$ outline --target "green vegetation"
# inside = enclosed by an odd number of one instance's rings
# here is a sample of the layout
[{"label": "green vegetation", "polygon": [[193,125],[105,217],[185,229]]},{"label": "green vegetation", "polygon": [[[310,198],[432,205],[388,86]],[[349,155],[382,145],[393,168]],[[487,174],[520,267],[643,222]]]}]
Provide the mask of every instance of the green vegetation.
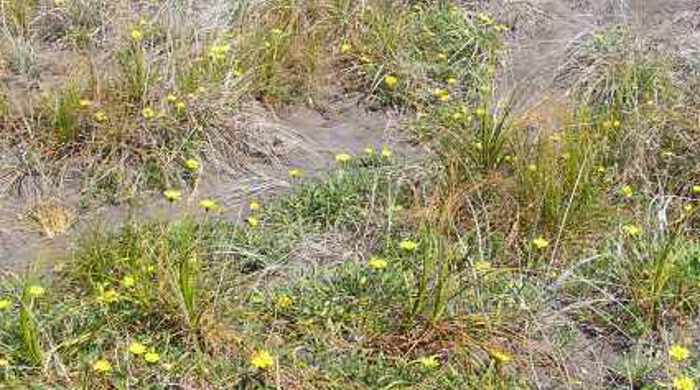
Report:
[{"label": "green vegetation", "polygon": [[[480,8],[451,1],[264,0],[225,5],[209,14],[174,0],[109,4],[95,0],[6,1],[2,3],[2,70],[35,81],[45,45],[59,42],[76,60],[61,82],[24,97],[3,85],[0,105],[1,150],[22,159],[0,161],[11,169],[9,189],[20,189],[29,178],[40,177],[57,186],[66,177],[78,177],[82,205],[120,204],[162,193],[170,212],[196,199],[203,211],[170,218],[129,219],[121,227],[84,233],[68,258],[54,259],[54,269],[0,278],[0,387],[75,388],[350,388],[487,389],[592,387],[694,390],[700,374],[697,321],[700,311],[700,168],[698,106],[690,84],[678,83],[680,70],[654,46],[623,26],[602,29],[572,45],[553,86],[561,97],[527,108],[499,85],[509,29]],[[260,104],[266,114],[303,104],[324,112],[335,98],[355,95],[363,108],[400,112],[400,128],[427,152],[417,161],[402,161],[398,149],[368,147],[362,155],[338,150],[331,172],[307,179],[299,167],[289,170],[290,192],[241,206],[237,218],[198,185],[205,175],[255,156],[267,162],[281,160],[274,150],[261,152],[247,144],[261,135],[247,109]],[[29,215],[52,238],[71,228],[75,217],[56,202],[37,203]],[[605,363],[581,354],[594,340],[604,340]]]}]

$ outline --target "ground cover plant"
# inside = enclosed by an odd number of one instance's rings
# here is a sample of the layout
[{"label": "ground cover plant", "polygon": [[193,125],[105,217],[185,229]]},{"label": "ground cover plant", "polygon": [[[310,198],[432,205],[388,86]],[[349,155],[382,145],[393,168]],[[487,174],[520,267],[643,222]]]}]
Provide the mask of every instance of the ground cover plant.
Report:
[{"label": "ground cover plant", "polygon": [[[529,22],[563,17],[533,3],[374,0],[146,1],[53,0],[0,1],[2,44],[0,112],[2,200],[38,194],[20,219],[49,241],[69,237],[66,250],[43,263],[0,273],[0,388],[80,388],[473,389],[574,388],[695,389],[700,378],[700,243],[698,239],[700,196],[700,106],[691,79],[700,60],[662,41],[633,22],[656,13],[673,12],[680,26],[697,10],[681,4],[636,9],[634,2],[618,8],[587,2],[557,2],[557,9],[602,16],[567,42],[541,96],[525,82],[508,85],[513,52],[539,32]],[[402,142],[379,139],[358,147],[359,126],[339,127],[350,134],[329,132],[341,102],[351,101],[363,116],[386,115],[384,137],[394,123]],[[115,224],[88,223],[90,214],[106,206],[138,210]],[[236,177],[235,186],[253,188],[240,197],[238,188],[215,188],[211,178],[224,174]],[[296,130],[311,121],[310,138],[330,138],[332,149],[315,145]],[[277,183],[274,191],[262,194],[253,190],[262,183]],[[320,122],[287,113],[319,112]],[[294,148],[315,164],[303,166]]]}]

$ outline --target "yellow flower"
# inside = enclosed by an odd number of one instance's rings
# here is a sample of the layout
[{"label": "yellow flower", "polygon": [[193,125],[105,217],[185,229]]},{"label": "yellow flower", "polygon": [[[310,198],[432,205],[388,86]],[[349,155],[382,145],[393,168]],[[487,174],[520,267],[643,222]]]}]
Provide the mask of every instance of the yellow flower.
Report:
[{"label": "yellow flower", "polygon": [[364,149],[364,153],[369,156],[373,156],[375,153],[375,151],[373,147],[368,147]]},{"label": "yellow flower", "polygon": [[452,85],[456,84],[458,80],[455,78],[453,77],[449,77],[451,78],[447,78],[446,82],[448,85]]},{"label": "yellow flower", "polygon": [[617,127],[618,129],[621,125],[620,121],[616,120],[614,122],[613,120],[612,127],[617,129]]},{"label": "yellow flower", "polygon": [[384,158],[389,158],[391,157],[393,153],[388,147],[384,146],[381,151],[381,156]]},{"label": "yellow flower", "polygon": [[155,112],[152,108],[148,107],[147,107],[142,110],[142,115],[145,119],[149,120],[155,117]]},{"label": "yellow flower", "polygon": [[269,352],[264,350],[259,350],[252,354],[250,361],[251,365],[256,368],[264,370],[272,366],[274,362],[273,358]]},{"label": "yellow flower", "polygon": [[0,369],[6,368],[9,367],[10,362],[9,361],[8,359],[4,358],[0,358]]},{"label": "yellow flower", "polygon": [[117,291],[113,289],[111,289],[102,293],[97,299],[98,302],[104,304],[110,304],[118,302],[119,298],[119,295]]},{"label": "yellow flower", "polygon": [[372,257],[368,262],[368,266],[373,269],[378,270],[382,270],[386,268],[388,264],[389,263],[385,260],[380,258]]},{"label": "yellow flower", "polygon": [[634,189],[629,185],[625,185],[621,190],[622,195],[628,198],[630,198],[634,193]]},{"label": "yellow flower", "polygon": [[218,208],[218,206],[216,202],[210,199],[205,199],[200,202],[200,207],[202,207],[206,212],[214,210]]},{"label": "yellow flower", "polygon": [[448,91],[443,89],[436,89],[433,94],[439,100],[443,102],[446,102],[450,100],[450,95]]},{"label": "yellow flower", "polygon": [[352,47],[348,42],[344,43],[340,46],[340,50],[341,54],[345,54],[349,53],[352,49]]},{"label": "yellow flower", "polygon": [[418,359],[418,360],[424,368],[429,369],[434,369],[440,366],[440,362],[437,360],[436,356],[432,356],[422,357]]},{"label": "yellow flower", "polygon": [[260,203],[256,201],[252,201],[249,205],[249,209],[252,211],[257,211],[261,209],[261,207]]},{"label": "yellow flower", "polygon": [[105,359],[100,359],[96,361],[92,364],[92,366],[93,370],[97,372],[97,373],[104,374],[108,373],[112,371],[112,366],[110,362]]},{"label": "yellow flower", "polygon": [[637,237],[641,235],[642,233],[642,229],[635,225],[623,225],[622,229],[624,233],[631,237]]},{"label": "yellow flower", "polygon": [[677,390],[695,390],[696,388],[694,380],[692,378],[685,376],[681,376],[673,379],[673,388]]},{"label": "yellow flower", "polygon": [[694,185],[692,188],[692,193],[698,195],[700,195],[700,185]]},{"label": "yellow flower", "polygon": [[42,296],[45,292],[44,288],[38,285],[33,285],[29,287],[27,291],[30,296],[34,297],[38,297]]},{"label": "yellow flower", "polygon": [[141,343],[135,341],[131,343],[128,349],[130,353],[139,356],[145,353],[146,351],[146,346]]},{"label": "yellow flower", "polygon": [[398,79],[398,78],[392,75],[386,75],[384,79],[384,83],[388,89],[394,89],[397,85],[399,80]]},{"label": "yellow flower", "polygon": [[152,364],[158,363],[160,361],[160,357],[158,353],[154,352],[149,352],[144,355],[144,359],[147,363]]},{"label": "yellow flower", "polygon": [[291,168],[288,173],[291,178],[299,178],[303,176],[303,172],[301,169],[297,168]]},{"label": "yellow flower", "polygon": [[178,100],[177,96],[173,94],[168,94],[166,98],[167,103],[172,104],[176,103]]},{"label": "yellow flower", "polygon": [[177,190],[167,190],[163,192],[163,194],[168,202],[173,203],[180,200],[181,198],[181,192]]},{"label": "yellow flower", "polygon": [[178,101],[175,105],[176,110],[180,112],[185,111],[187,107],[184,101]]},{"label": "yellow flower", "polygon": [[689,203],[683,206],[683,210],[688,213],[692,212],[694,208],[692,204]]},{"label": "yellow flower", "polygon": [[491,268],[491,263],[488,261],[483,260],[479,260],[474,263],[474,267],[476,271],[480,272],[484,272],[490,270]]},{"label": "yellow flower", "polygon": [[87,99],[80,99],[79,102],[79,106],[82,108],[87,108],[91,106],[92,106],[92,101],[91,101]]},{"label": "yellow flower", "polygon": [[335,156],[335,158],[336,162],[342,164],[348,163],[352,158],[353,157],[349,154],[345,153],[341,153]]},{"label": "yellow flower", "polygon": [[486,110],[483,108],[478,108],[475,110],[475,114],[479,117],[484,117],[486,114]]},{"label": "yellow flower", "polygon": [[133,276],[129,276],[127,275],[122,279],[121,283],[123,287],[128,288],[135,286],[136,282],[135,278]]},{"label": "yellow flower", "polygon": [[612,122],[610,121],[604,121],[602,125],[604,129],[610,129],[612,126]]},{"label": "yellow flower", "polygon": [[257,227],[259,225],[259,221],[257,218],[253,217],[248,217],[250,218],[247,218],[248,225],[253,228]]},{"label": "yellow flower", "polygon": [[8,309],[11,305],[11,301],[9,299],[5,298],[6,299],[0,299],[0,310],[4,310]]},{"label": "yellow flower", "polygon": [[130,32],[130,34],[131,38],[135,41],[141,41],[143,38],[143,34],[140,30],[136,29],[135,29]]},{"label": "yellow flower", "polygon": [[409,240],[403,240],[399,245],[401,249],[407,252],[411,252],[415,251],[418,245],[415,241]]},{"label": "yellow flower", "polygon": [[293,302],[292,298],[285,294],[279,296],[276,302],[276,306],[281,309],[284,309],[289,307],[292,306]]},{"label": "yellow flower", "polygon": [[490,348],[489,353],[494,360],[499,364],[507,364],[512,361],[512,356],[511,356],[507,353],[503,351],[495,349],[491,349]]},{"label": "yellow flower", "polygon": [[680,362],[685,360],[689,358],[690,356],[690,351],[686,348],[682,346],[678,345],[674,345],[669,349],[668,353],[671,358],[676,361]]},{"label": "yellow flower", "polygon": [[536,249],[537,249],[541,250],[546,248],[549,246],[549,242],[545,239],[542,237],[538,237],[532,241],[532,243]]},{"label": "yellow flower", "polygon": [[536,172],[537,170],[538,169],[536,164],[529,164],[527,168],[528,170],[528,171],[532,172]]},{"label": "yellow flower", "polygon": [[93,116],[96,122],[101,123],[105,122],[108,120],[108,116],[102,111],[98,111]]}]

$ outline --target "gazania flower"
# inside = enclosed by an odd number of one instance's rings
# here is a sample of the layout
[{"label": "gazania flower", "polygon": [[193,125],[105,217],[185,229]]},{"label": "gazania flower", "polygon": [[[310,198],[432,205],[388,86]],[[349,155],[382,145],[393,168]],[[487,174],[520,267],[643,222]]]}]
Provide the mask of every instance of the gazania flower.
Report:
[{"label": "gazania flower", "polygon": [[135,341],[130,344],[128,349],[131,354],[139,356],[144,354],[147,350],[146,346],[143,344]]},{"label": "gazania flower", "polygon": [[112,366],[110,362],[108,360],[104,359],[99,359],[94,362],[93,361],[92,367],[94,371],[100,374],[106,374],[111,372],[112,370]]},{"label": "gazania flower", "polygon": [[418,246],[418,245],[415,241],[409,240],[403,240],[399,245],[401,249],[407,252],[411,252],[415,251]]},{"label": "gazania flower", "polygon": [[398,79],[398,78],[392,75],[386,75],[384,79],[384,83],[388,89],[394,89],[397,85],[399,80]]},{"label": "gazania flower", "polygon": [[143,38],[143,34],[140,30],[136,29],[135,29],[130,32],[130,34],[131,38],[135,41],[138,42],[142,40]]},{"label": "gazania flower", "polygon": [[200,202],[200,207],[202,207],[206,212],[212,211],[218,208],[218,206],[216,202],[210,199],[205,199]]},{"label": "gazania flower", "polygon": [[373,269],[376,270],[382,270],[386,268],[388,264],[389,263],[385,260],[380,258],[374,257],[368,261],[368,266]]},{"label": "gazania flower", "polygon": [[685,360],[689,358],[690,356],[690,351],[686,348],[682,346],[678,345],[674,345],[669,349],[668,353],[671,358],[676,361],[680,362]]},{"label": "gazania flower", "polygon": [[148,107],[147,107],[142,110],[142,116],[147,120],[153,119],[155,116],[156,115],[154,110],[152,108]]},{"label": "gazania flower", "polygon": [[265,350],[259,350],[251,355],[250,362],[252,366],[258,369],[264,370],[271,367],[274,363],[273,358],[269,352]]},{"label": "gazania flower", "polygon": [[181,198],[181,192],[177,190],[167,190],[163,192],[163,194],[167,201],[173,203],[180,200]]},{"label": "gazania flower", "polygon": [[352,158],[352,156],[346,153],[341,153],[335,156],[335,158],[336,162],[342,164],[348,163]]},{"label": "gazania flower", "polygon": [[537,249],[541,250],[547,248],[549,245],[549,241],[548,241],[542,237],[538,237],[532,241],[533,246]]},{"label": "gazania flower", "polygon": [[160,357],[158,353],[154,352],[149,352],[144,355],[144,359],[147,363],[152,364],[158,363],[160,361]]}]

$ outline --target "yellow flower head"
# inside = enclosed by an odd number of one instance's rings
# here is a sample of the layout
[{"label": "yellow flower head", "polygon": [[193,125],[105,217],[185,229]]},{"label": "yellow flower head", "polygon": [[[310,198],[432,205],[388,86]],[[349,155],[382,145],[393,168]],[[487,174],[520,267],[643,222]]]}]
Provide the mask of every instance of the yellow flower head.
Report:
[{"label": "yellow flower head", "polygon": [[481,272],[485,272],[491,269],[491,263],[488,261],[483,260],[479,260],[474,263],[474,267],[476,271]]},{"label": "yellow flower head", "polygon": [[532,243],[535,248],[541,250],[547,248],[549,245],[549,241],[548,241],[542,237],[538,237],[533,240]]},{"label": "yellow flower head", "polygon": [[407,252],[412,252],[416,250],[418,246],[418,245],[415,241],[409,240],[403,240],[399,245],[401,249]]},{"label": "yellow flower head", "polygon": [[384,158],[388,158],[392,157],[393,153],[388,147],[384,146],[381,151],[381,156]]},{"label": "yellow flower head", "polygon": [[269,352],[265,350],[259,350],[252,354],[251,359],[250,357],[250,362],[252,366],[258,369],[264,370],[271,367],[274,363],[273,358]]},{"label": "yellow flower head", "polygon": [[623,232],[627,235],[631,237],[637,237],[641,235],[642,233],[642,229],[635,225],[624,225],[622,228]]},{"label": "yellow flower head", "polygon": [[142,115],[145,119],[149,120],[155,117],[155,112],[152,108],[148,107],[147,107],[142,110]]},{"label": "yellow flower head", "polygon": [[447,78],[446,82],[448,85],[452,85],[456,84],[458,80],[457,79],[453,77],[448,77],[450,78]]},{"label": "yellow flower head", "polygon": [[297,168],[291,168],[288,173],[290,177],[294,179],[299,178],[303,176],[303,172],[301,169]]},{"label": "yellow flower head", "polygon": [[448,91],[443,89],[436,89],[433,94],[437,99],[443,102],[446,102],[450,100],[450,95]]},{"label": "yellow flower head", "polygon": [[130,353],[138,356],[142,355],[147,352],[146,351],[147,349],[145,345],[141,343],[135,341],[130,344],[128,349]]},{"label": "yellow flower head", "polygon": [[181,198],[181,192],[177,190],[167,190],[163,192],[163,194],[167,201],[173,203],[180,200]]},{"label": "yellow flower head", "polygon": [[131,38],[135,41],[138,42],[142,40],[143,38],[143,34],[140,30],[136,29],[135,29],[130,32],[130,34]]},{"label": "yellow flower head", "polygon": [[289,296],[285,294],[278,296],[276,303],[276,306],[281,309],[285,309],[291,306],[292,306],[293,302],[292,298]]},{"label": "yellow flower head", "polygon": [[200,207],[201,207],[206,211],[212,211],[217,209],[218,207],[217,203],[213,200],[209,199],[205,199],[200,202]]},{"label": "yellow flower head", "polygon": [[341,44],[340,49],[341,54],[345,54],[349,53],[352,49],[352,47],[349,43],[345,42],[346,43]]},{"label": "yellow flower head", "polygon": [[437,55],[437,58],[442,61],[447,60],[448,57],[446,53],[442,52]]},{"label": "yellow flower head", "polygon": [[178,100],[177,96],[173,94],[168,94],[166,98],[167,103],[172,104],[176,103]]},{"label": "yellow flower head", "polygon": [[87,108],[91,106],[92,106],[92,101],[91,101],[87,99],[81,99],[80,98],[79,103],[80,108]]},{"label": "yellow flower head", "polygon": [[175,105],[175,107],[178,112],[182,112],[186,110],[187,106],[185,102],[181,101],[178,101]]},{"label": "yellow flower head", "polygon": [[692,188],[692,193],[696,195],[700,195],[700,185],[694,185]]},{"label": "yellow flower head", "polygon": [[154,352],[149,352],[144,355],[144,359],[147,363],[152,364],[158,363],[160,361],[160,357],[158,353]]},{"label": "yellow flower head", "polygon": [[475,114],[479,117],[484,117],[486,114],[486,110],[483,108],[478,108],[475,110]]},{"label": "yellow flower head", "polygon": [[694,208],[692,204],[690,203],[683,205],[683,210],[688,213],[692,212]]},{"label": "yellow flower head", "polygon": [[437,359],[435,355],[432,356],[422,357],[418,359],[418,363],[419,361],[423,367],[427,369],[434,369],[440,366],[440,362]]},{"label": "yellow flower head", "polygon": [[673,383],[673,388],[677,390],[695,390],[696,388],[695,383],[693,379],[687,376],[682,376],[674,378]]},{"label": "yellow flower head", "polygon": [[394,89],[397,85],[399,80],[398,79],[398,78],[392,75],[386,75],[384,79],[384,83],[388,89]]},{"label": "yellow flower head", "polygon": [[257,211],[261,209],[261,205],[260,203],[256,201],[251,201],[249,205],[249,209],[252,211]]},{"label": "yellow flower head", "polygon": [[8,359],[4,358],[0,358],[0,369],[8,368],[10,363]]},{"label": "yellow flower head", "polygon": [[95,121],[99,123],[103,123],[107,121],[108,120],[108,116],[102,111],[98,111],[93,116]]},{"label": "yellow flower head", "polygon": [[32,297],[39,297],[45,294],[45,290],[42,286],[36,285],[32,285],[27,289],[27,293]]},{"label": "yellow flower head", "polygon": [[5,298],[4,299],[0,299],[0,310],[4,310],[8,309],[11,305],[11,301],[9,299]]},{"label": "yellow flower head", "polygon": [[690,351],[686,348],[682,346],[678,345],[674,345],[669,349],[668,353],[671,358],[676,361],[680,362],[685,360],[689,358],[690,356]]},{"label": "yellow flower head", "polygon": [[388,264],[389,263],[385,260],[380,258],[374,257],[368,261],[368,266],[373,269],[376,270],[382,270],[386,268]]},{"label": "yellow flower head", "polygon": [[250,227],[253,228],[257,227],[259,225],[259,221],[257,218],[253,217],[249,217],[248,219],[247,217],[247,222]]},{"label": "yellow flower head", "polygon": [[634,193],[634,189],[629,185],[625,185],[621,190],[622,195],[628,198],[630,198]]},{"label": "yellow flower head", "polygon": [[119,298],[119,294],[116,290],[112,289],[108,289],[110,290],[105,291],[98,296],[97,300],[99,303],[106,304],[110,304],[118,302]]},{"label": "yellow flower head", "polygon": [[373,147],[368,147],[364,149],[364,153],[369,156],[373,156],[375,153],[375,151]]},{"label": "yellow flower head", "polygon": [[111,364],[108,360],[104,359],[100,359],[95,361],[92,365],[93,370],[98,373],[102,374],[106,374],[111,372],[112,370],[112,366]]},{"label": "yellow flower head", "polygon": [[136,281],[135,277],[127,275],[126,277],[125,275],[121,282],[122,286],[126,288],[130,288],[136,285]]},{"label": "yellow flower head", "polygon": [[509,354],[503,351],[496,349],[491,349],[490,348],[489,353],[491,356],[497,363],[502,365],[507,364],[512,361],[512,356]]},{"label": "yellow flower head", "polygon": [[349,162],[352,158],[353,157],[349,154],[345,153],[341,153],[335,156],[335,158],[336,162],[340,164],[344,164]]}]

